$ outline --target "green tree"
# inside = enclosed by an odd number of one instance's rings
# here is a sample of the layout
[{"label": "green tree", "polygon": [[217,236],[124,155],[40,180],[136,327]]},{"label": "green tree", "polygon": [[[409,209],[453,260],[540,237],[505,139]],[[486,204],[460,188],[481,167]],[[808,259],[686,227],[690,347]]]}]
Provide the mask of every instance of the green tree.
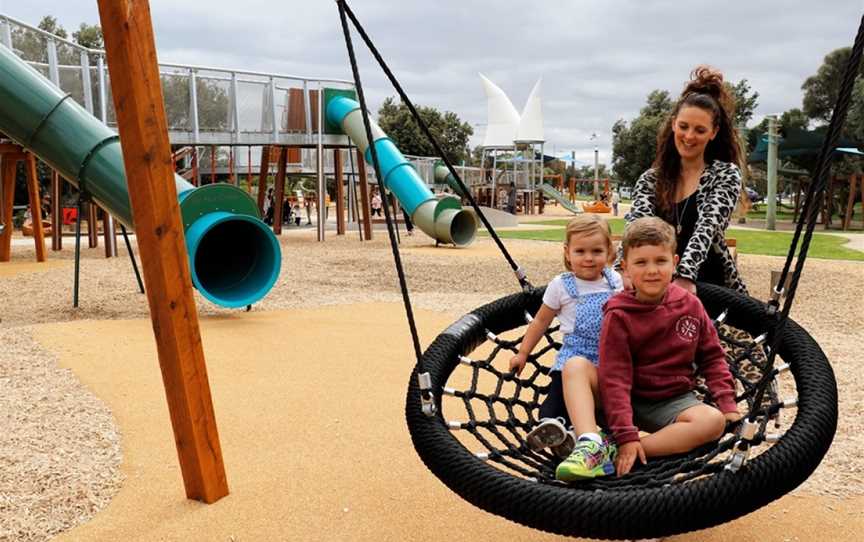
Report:
[{"label": "green tree", "polygon": [[88,25],[82,22],[79,27],[79,30],[72,33],[73,41],[83,47],[91,49],[104,49],[104,43],[103,34],[100,25]]},{"label": "green tree", "polygon": [[736,127],[741,126],[745,126],[751,119],[758,104],[759,93],[751,90],[749,83],[746,79],[743,79],[735,84],[726,83],[727,88],[733,96],[735,101],[735,113],[733,122]]},{"label": "green tree", "polygon": [[[825,122],[829,121],[840,90],[845,69],[851,55],[851,48],[845,47],[833,51],[826,55],[822,64],[818,69],[816,74],[807,78],[801,87],[804,92],[803,105],[803,111],[809,119]],[[864,71],[864,61],[857,70],[859,77]]]},{"label": "green tree", "polygon": [[[378,112],[378,124],[404,154],[423,156],[435,156],[436,152],[413,118],[408,107],[401,103],[397,104],[395,97],[387,97]],[[443,113],[432,107],[417,106],[417,111],[441,147],[448,159],[456,165],[469,158],[467,145],[473,130],[470,124],[461,121],[455,113],[447,111]]]},{"label": "green tree", "polygon": [[[228,129],[229,123],[230,100],[226,90],[216,82],[212,82],[202,78],[196,78],[196,88],[199,126],[202,131],[223,131]],[[173,129],[192,130],[191,111],[191,99],[189,89],[189,78],[187,72],[180,72],[173,75],[163,75],[161,79],[166,115],[169,127]]]},{"label": "green tree", "polygon": [[[594,168],[593,164],[589,165],[584,165],[576,169],[576,174],[577,178],[584,179],[594,179]],[[606,164],[602,163],[598,163],[598,178],[603,179],[609,177],[609,172],[608,172]]]},{"label": "green tree", "polygon": [[[817,130],[824,129],[831,116],[841,89],[843,76],[851,54],[851,48],[845,47],[834,50],[826,55],[816,74],[807,78],[802,86],[804,93],[802,113],[810,120],[817,124]],[[860,77],[864,72],[864,60],[859,64],[857,72],[858,78],[852,92],[847,119],[844,125],[842,135],[859,143],[864,143],[864,82]],[[833,173],[841,176],[862,171],[861,158],[847,155],[834,156],[831,166]],[[838,195],[845,197],[849,185],[841,186]],[[811,158],[811,171],[815,165],[816,157]]]},{"label": "green tree", "polygon": [[[13,27],[12,34],[12,41],[13,47],[20,56],[26,61],[44,63],[48,63],[47,48],[42,35],[34,31],[28,29],[17,27]],[[68,35],[65,29],[60,25],[55,17],[49,16],[44,16],[37,26],[39,29],[65,39]]]},{"label": "green tree", "polygon": [[629,123],[620,118],[612,127],[613,137],[612,170],[615,177],[624,185],[633,185],[640,175],[651,166],[656,152],[657,134],[662,125],[674,106],[668,91],[660,90],[653,90],[647,97],[645,106],[640,110],[640,114]]}]

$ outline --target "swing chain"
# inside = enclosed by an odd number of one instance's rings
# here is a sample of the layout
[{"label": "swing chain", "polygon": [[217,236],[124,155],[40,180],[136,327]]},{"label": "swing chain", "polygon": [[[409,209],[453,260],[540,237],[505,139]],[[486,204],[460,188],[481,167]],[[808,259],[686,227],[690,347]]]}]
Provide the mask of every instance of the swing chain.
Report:
[{"label": "swing chain", "polygon": [[430,374],[428,372],[418,373],[418,382],[420,390],[421,408],[422,411],[426,416],[431,417],[437,414],[437,408],[432,390],[432,382]]}]

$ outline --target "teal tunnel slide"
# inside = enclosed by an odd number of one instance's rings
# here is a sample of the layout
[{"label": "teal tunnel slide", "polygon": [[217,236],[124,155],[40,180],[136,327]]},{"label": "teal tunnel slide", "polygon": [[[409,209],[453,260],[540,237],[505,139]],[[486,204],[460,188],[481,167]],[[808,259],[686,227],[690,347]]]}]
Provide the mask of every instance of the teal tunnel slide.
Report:
[{"label": "teal tunnel slide", "polygon": [[[439,242],[462,246],[472,243],[476,234],[477,222],[473,212],[462,208],[460,199],[455,197],[436,198],[395,145],[370,117],[372,135],[380,167],[380,182],[394,194],[417,227]],[[342,96],[337,96],[327,102],[326,111],[328,121],[341,127],[342,131],[349,136],[363,154],[366,162],[372,164],[371,149],[367,138],[360,106],[355,100]]]},{"label": "teal tunnel slide", "polygon": [[443,162],[439,162],[435,164],[434,171],[434,179],[436,184],[445,184],[456,194],[464,197],[465,195],[461,187],[456,179]]},{"label": "teal tunnel slide", "polygon": [[[97,203],[128,227],[134,228],[120,141],[117,135],[4,46],[0,45],[0,132],[32,152],[80,189],[87,191]],[[175,175],[193,283],[202,295],[213,303],[226,307],[241,307],[256,302],[265,296],[276,282],[281,266],[281,249],[273,233],[260,219],[256,204],[248,194],[233,185],[215,184],[197,188]]]}]

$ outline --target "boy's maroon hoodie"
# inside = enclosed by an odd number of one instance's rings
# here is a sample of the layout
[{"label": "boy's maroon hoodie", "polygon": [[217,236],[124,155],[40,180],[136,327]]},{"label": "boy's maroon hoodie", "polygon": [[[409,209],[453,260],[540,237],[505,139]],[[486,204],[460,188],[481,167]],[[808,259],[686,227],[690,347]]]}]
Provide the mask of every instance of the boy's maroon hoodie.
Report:
[{"label": "boy's maroon hoodie", "polygon": [[662,301],[658,304],[650,304],[639,301],[633,291],[620,292],[606,303],[599,347],[599,387],[606,418],[618,444],[639,440],[638,429],[633,422],[631,396],[657,401],[673,398],[695,388],[694,362],[703,376],[714,400],[722,412],[735,412],[734,383],[715,329],[698,298],[675,284],[670,284]]}]

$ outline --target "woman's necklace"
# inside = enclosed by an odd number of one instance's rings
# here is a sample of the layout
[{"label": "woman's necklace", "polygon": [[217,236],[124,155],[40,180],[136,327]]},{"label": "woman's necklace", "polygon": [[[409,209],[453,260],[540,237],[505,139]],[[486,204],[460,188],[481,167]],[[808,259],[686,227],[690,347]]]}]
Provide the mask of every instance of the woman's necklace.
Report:
[{"label": "woman's necklace", "polygon": [[689,202],[693,195],[691,193],[684,202],[683,208],[681,211],[679,217],[679,210],[680,202],[676,202],[675,207],[675,222],[676,234],[679,235],[682,233],[682,226],[681,222],[686,216],[686,212]]},{"label": "woman's necklace", "polygon": [[704,172],[704,165],[702,169],[699,173],[697,180],[696,189],[684,200],[684,204],[679,216],[679,206],[681,202],[676,201],[674,209],[676,225],[675,223],[676,234],[679,235],[682,233],[682,222],[686,216],[686,211],[691,198],[697,193],[701,184],[701,177]]}]

